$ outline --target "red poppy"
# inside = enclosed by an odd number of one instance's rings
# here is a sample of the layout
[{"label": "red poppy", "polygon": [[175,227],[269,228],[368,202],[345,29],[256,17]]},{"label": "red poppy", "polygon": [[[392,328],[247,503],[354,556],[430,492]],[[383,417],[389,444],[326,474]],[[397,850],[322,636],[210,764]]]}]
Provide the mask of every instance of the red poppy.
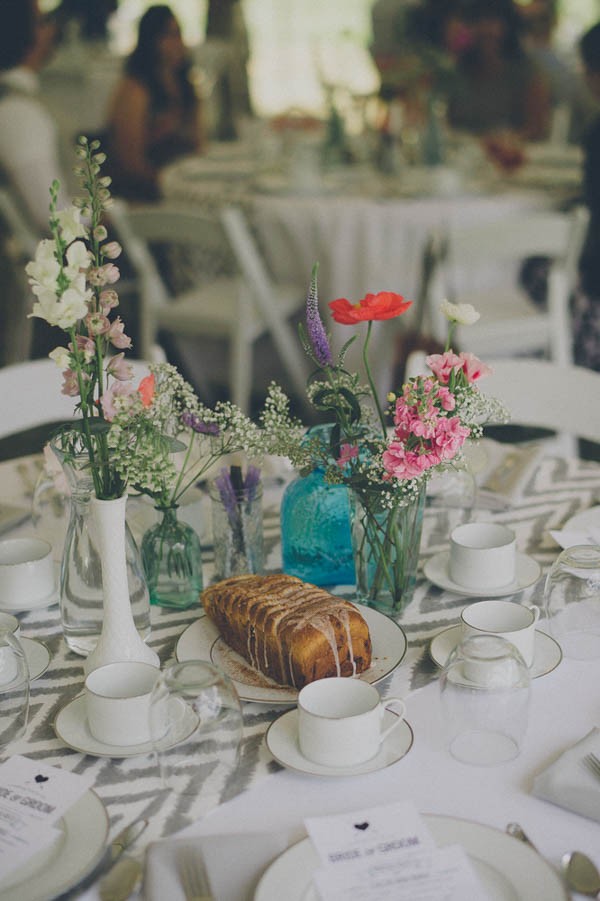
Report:
[{"label": "red poppy", "polygon": [[155,390],[155,379],[154,374],[150,374],[142,379],[138,387],[138,393],[140,394],[143,406],[148,408],[152,403]]},{"label": "red poppy", "polygon": [[412,301],[405,301],[401,295],[390,292],[385,291],[375,294],[368,294],[358,302],[354,304],[344,298],[338,299],[329,303],[333,318],[339,324],[352,325],[363,321],[392,319],[402,314],[412,305]]}]

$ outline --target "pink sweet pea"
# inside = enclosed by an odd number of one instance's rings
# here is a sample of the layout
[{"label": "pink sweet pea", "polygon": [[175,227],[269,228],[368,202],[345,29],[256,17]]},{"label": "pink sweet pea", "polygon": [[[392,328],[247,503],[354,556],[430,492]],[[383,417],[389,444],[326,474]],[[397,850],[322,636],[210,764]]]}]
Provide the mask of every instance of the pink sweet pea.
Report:
[{"label": "pink sweet pea", "polygon": [[341,468],[352,459],[358,457],[359,451],[358,446],[345,443],[340,446],[340,455],[336,462],[337,465]]},{"label": "pink sweet pea", "polygon": [[107,364],[107,372],[114,378],[120,381],[129,381],[133,376],[133,370],[130,364],[126,361],[123,353],[119,353],[112,357]]},{"label": "pink sweet pea", "polygon": [[468,382],[471,383],[481,378],[491,374],[492,370],[489,366],[478,359],[473,353],[467,352],[461,352],[459,356],[462,362],[462,370]]},{"label": "pink sweet pea", "polygon": [[130,338],[124,334],[124,324],[119,316],[112,323],[107,334],[110,341],[113,345],[119,349],[123,349],[130,348],[132,343]]}]

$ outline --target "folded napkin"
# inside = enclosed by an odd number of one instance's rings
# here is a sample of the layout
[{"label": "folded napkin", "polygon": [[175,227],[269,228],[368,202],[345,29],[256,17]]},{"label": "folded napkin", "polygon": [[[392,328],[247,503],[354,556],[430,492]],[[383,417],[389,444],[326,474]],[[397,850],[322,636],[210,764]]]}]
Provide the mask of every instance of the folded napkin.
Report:
[{"label": "folded napkin", "polygon": [[496,501],[498,505],[504,504],[510,506],[518,503],[544,452],[543,444],[536,442],[525,442],[520,445],[506,445],[491,439],[484,439],[479,450],[482,460],[471,470],[475,472],[481,503]]},{"label": "folded napkin", "polygon": [[537,797],[600,822],[600,779],[591,772],[584,762],[585,754],[592,753],[600,757],[600,728],[595,727],[582,739],[576,744],[568,749],[544,771],[534,778],[533,794]]},{"label": "folded napkin", "polygon": [[251,901],[259,879],[269,864],[287,848],[286,836],[279,833],[246,833],[238,834],[195,836],[184,839],[157,842],[150,845],[147,850],[144,880],[144,901],[185,901],[186,896],[181,883],[181,874],[187,866],[204,867],[211,898],[215,901]]},{"label": "folded napkin", "polygon": [[550,530],[550,534],[560,547],[564,549],[580,545],[600,545],[600,528],[592,526],[585,530],[566,529],[560,530]]}]

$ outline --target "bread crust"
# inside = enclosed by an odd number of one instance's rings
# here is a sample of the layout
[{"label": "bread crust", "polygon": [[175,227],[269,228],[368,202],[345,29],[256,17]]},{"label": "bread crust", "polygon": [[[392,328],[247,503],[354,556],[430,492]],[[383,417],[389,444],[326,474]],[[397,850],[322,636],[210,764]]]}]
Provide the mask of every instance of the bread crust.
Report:
[{"label": "bread crust", "polygon": [[354,605],[298,578],[283,574],[264,575],[245,575],[225,579],[205,589],[200,598],[205,612],[217,627],[223,640],[254,667],[278,683],[301,688],[310,682],[331,676],[351,676],[365,671],[371,664],[372,649],[368,625]]}]

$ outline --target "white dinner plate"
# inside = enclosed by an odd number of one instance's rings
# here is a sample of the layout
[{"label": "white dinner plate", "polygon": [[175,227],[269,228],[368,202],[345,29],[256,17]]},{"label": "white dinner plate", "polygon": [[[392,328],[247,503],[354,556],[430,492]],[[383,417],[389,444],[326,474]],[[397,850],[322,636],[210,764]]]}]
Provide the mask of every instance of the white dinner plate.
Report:
[{"label": "white dinner plate", "polygon": [[17,638],[23,648],[29,669],[30,681],[37,679],[47,670],[50,662],[50,653],[47,647],[41,642],[20,636]]},{"label": "white dinner plate", "polygon": [[[558,873],[531,847],[503,832],[488,826],[451,817],[424,814],[423,818],[438,846],[458,844],[465,849],[486,892],[486,901],[513,901],[529,899],[542,899],[546,901],[568,901],[569,896]],[[320,863],[311,841],[307,838],[293,846],[276,859],[261,878],[254,896],[254,901],[316,901],[318,897],[312,882],[312,874]]]},{"label": "white dinner plate", "polygon": [[[147,742],[134,745],[114,745],[101,742],[92,735],[89,729],[86,712],[85,695],[81,694],[65,705],[58,713],[54,725],[55,734],[69,747],[91,756],[113,758],[127,758],[148,754],[153,751],[153,742]],[[193,733],[198,723],[197,716],[188,707],[180,723],[175,716],[171,721],[178,723],[175,733],[167,733],[166,738],[161,741],[161,749],[166,750],[178,744]],[[177,705],[177,699],[171,699],[174,705]]]},{"label": "white dinner plate", "polygon": [[108,817],[102,801],[91,789],[65,813],[56,826],[62,831],[54,844],[38,853],[17,869],[7,875],[0,883],[0,896],[3,901],[50,901],[74,886],[90,872],[105,852],[109,825]]},{"label": "white dinner plate", "polygon": [[[272,704],[296,704],[298,692],[295,688],[278,684],[261,673],[225,644],[221,638],[217,628],[208,617],[202,616],[182,633],[176,647],[176,657],[179,662],[197,659],[211,661],[231,677],[241,700]],[[401,627],[389,617],[371,608],[360,606],[359,610],[368,625],[372,642],[372,662],[370,668],[357,677],[371,684],[376,684],[390,674],[399,664],[406,653],[407,639]]]},{"label": "white dinner plate", "polygon": [[[301,752],[298,742],[298,712],[296,708],[283,714],[271,724],[265,736],[266,746],[276,761],[288,769],[315,776],[338,777],[361,775],[389,767],[407,754],[413,743],[413,733],[409,724],[404,720],[385,738],[377,755],[366,762],[352,766],[338,767],[326,766],[307,759]],[[388,709],[384,714],[382,729],[388,729],[399,715]]]},{"label": "white dinner plate", "polygon": [[[531,669],[532,679],[547,674],[555,669],[562,660],[562,650],[556,641],[541,630],[535,629],[534,657]],[[437,634],[432,640],[429,648],[430,656],[437,665],[441,667],[445,666],[449,656],[462,638],[462,626],[458,624],[450,627]]]},{"label": "white dinner plate", "polygon": [[424,574],[435,586],[468,597],[495,598],[513,595],[533,585],[540,578],[541,570],[540,565],[532,558],[525,554],[517,553],[516,558],[516,579],[509,585],[494,589],[486,588],[466,588],[453,581],[450,577],[448,569],[449,559],[449,550],[438,553],[427,559],[424,565]]}]

